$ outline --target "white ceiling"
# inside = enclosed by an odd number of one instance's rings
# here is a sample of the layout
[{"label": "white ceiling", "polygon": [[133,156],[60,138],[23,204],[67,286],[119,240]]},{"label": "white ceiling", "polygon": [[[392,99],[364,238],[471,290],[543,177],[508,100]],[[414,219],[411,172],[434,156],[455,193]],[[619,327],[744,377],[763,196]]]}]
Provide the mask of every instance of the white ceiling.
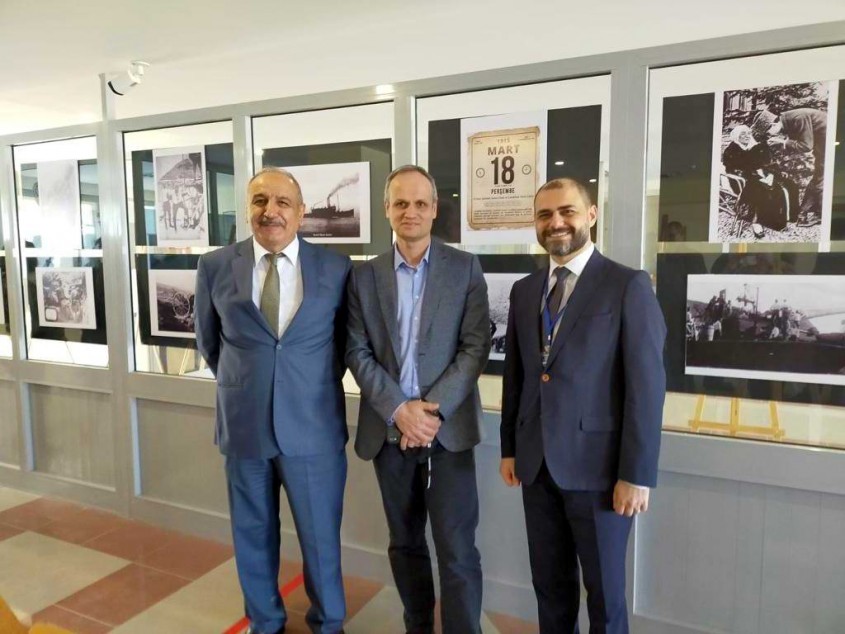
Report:
[{"label": "white ceiling", "polygon": [[0,134],[99,120],[100,112],[98,73],[121,73],[133,58],[152,63],[142,84],[117,102],[118,116],[123,117],[386,83],[705,38],[845,19],[845,0],[804,0],[798,12],[795,0],[709,0],[705,2],[670,0],[602,0],[576,3],[559,0],[428,0],[424,3],[393,0],[340,1],[228,0],[0,0]]}]

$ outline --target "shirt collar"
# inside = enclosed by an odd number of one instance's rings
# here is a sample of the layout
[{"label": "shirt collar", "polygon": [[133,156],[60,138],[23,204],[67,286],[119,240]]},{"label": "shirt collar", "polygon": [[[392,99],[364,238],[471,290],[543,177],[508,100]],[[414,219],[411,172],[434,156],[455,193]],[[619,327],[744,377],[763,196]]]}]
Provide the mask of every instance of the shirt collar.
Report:
[{"label": "shirt collar", "polygon": [[[285,255],[295,267],[297,264],[300,245],[298,235],[295,235],[294,238],[280,253]],[[253,235],[255,267],[257,267],[264,256],[270,252],[261,245],[259,243]]]},{"label": "shirt collar", "polygon": [[[394,242],[394,270],[398,270],[402,264],[409,268],[418,268],[410,266],[401,254],[398,248]],[[421,261],[420,265],[421,267],[422,263],[428,264],[430,252],[431,245],[430,243],[425,252]]]},{"label": "shirt collar", "polygon": [[[591,242],[583,251],[563,266],[569,270],[576,278],[581,275],[595,249],[595,245]],[[554,271],[559,265],[549,256],[550,267],[549,270],[549,280],[554,276]]]}]

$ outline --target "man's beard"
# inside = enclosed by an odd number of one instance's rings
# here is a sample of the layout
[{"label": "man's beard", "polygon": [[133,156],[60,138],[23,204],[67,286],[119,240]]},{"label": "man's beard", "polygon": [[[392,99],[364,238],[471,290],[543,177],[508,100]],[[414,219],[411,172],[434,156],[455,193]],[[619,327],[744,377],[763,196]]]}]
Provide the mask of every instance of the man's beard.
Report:
[{"label": "man's beard", "polygon": [[574,232],[568,242],[553,238],[548,235],[551,232],[545,232],[543,235],[542,245],[550,255],[558,257],[564,257],[578,251],[587,244],[590,238],[590,229],[588,225],[585,225]]}]

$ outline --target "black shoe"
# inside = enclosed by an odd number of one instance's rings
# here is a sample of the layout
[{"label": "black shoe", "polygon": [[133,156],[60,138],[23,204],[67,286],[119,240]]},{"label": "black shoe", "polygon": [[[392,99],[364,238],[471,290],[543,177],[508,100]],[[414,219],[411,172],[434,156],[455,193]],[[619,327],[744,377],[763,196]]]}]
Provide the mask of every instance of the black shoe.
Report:
[{"label": "black shoe", "polygon": [[[250,625],[247,629],[244,634],[263,634],[253,627],[253,625]],[[278,630],[274,633],[272,634],[284,634],[285,630],[285,629],[284,625],[280,630]]]}]

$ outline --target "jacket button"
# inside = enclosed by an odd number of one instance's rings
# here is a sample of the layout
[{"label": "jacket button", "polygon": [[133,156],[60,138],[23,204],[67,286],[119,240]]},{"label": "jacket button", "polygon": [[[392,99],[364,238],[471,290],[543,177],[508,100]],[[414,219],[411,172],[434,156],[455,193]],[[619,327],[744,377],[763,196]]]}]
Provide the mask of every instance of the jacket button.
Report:
[{"label": "jacket button", "polygon": [[552,379],[548,373],[543,373],[541,376],[541,378],[542,382],[547,383]]},{"label": "jacket button", "polygon": [[282,346],[281,344],[277,344],[276,347],[277,350],[281,350]]}]

